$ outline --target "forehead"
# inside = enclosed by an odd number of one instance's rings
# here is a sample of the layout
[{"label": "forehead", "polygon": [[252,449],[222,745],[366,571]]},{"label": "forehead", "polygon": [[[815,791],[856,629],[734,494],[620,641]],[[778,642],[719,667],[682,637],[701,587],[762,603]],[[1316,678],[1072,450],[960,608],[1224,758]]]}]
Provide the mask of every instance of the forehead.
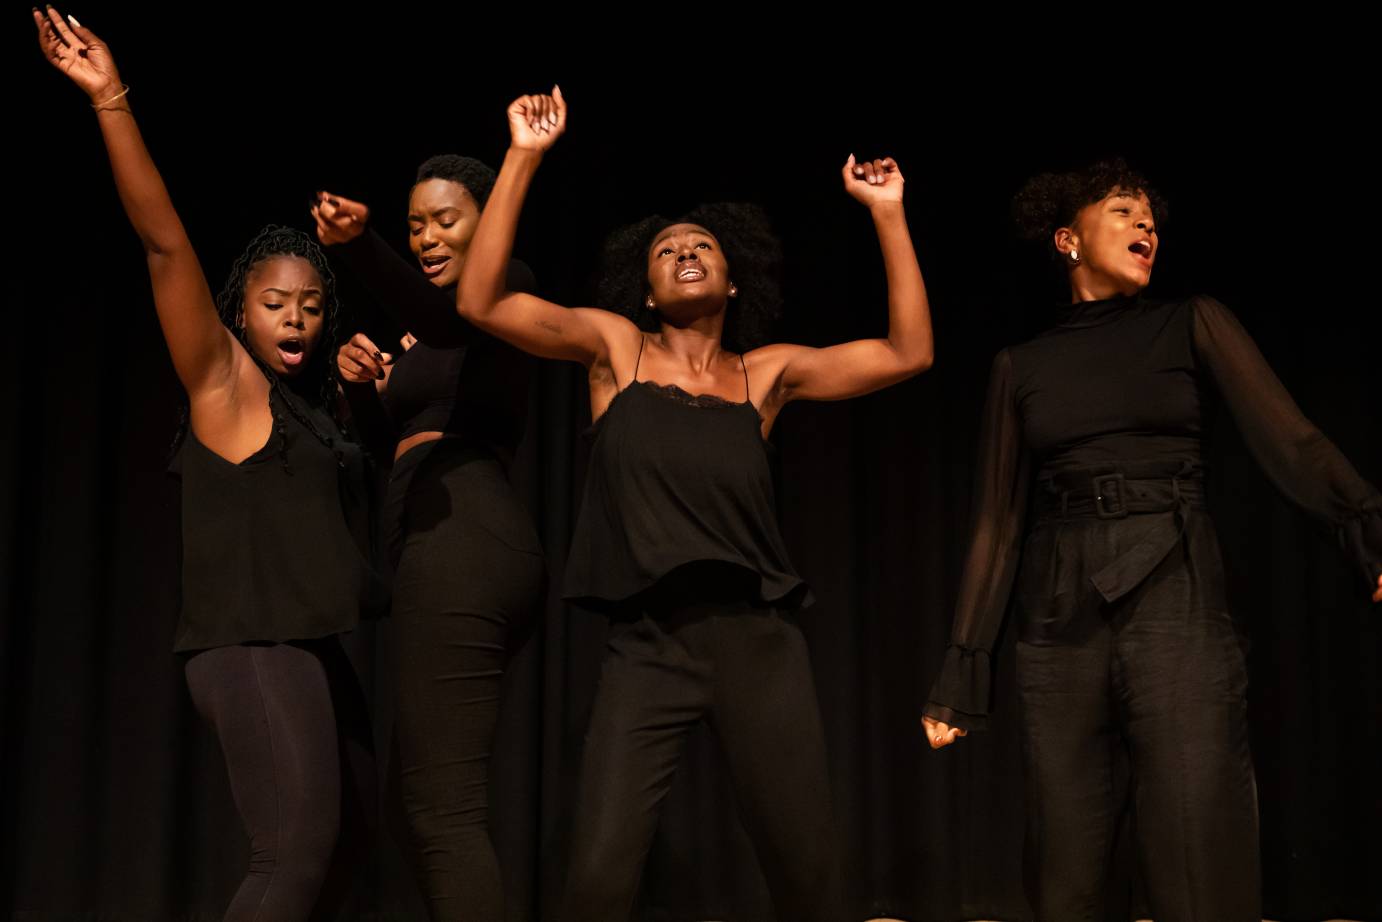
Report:
[{"label": "forehead", "polygon": [[703,237],[718,242],[714,235],[701,225],[689,223],[672,224],[656,234],[649,250],[651,250],[667,242],[689,237]]},{"label": "forehead", "polygon": [[281,254],[266,258],[256,263],[249,274],[253,287],[263,288],[272,287],[284,290],[294,290],[304,288],[321,288],[321,280],[317,271],[304,257],[288,254]]},{"label": "forehead", "polygon": [[1140,208],[1148,213],[1152,211],[1149,199],[1145,193],[1137,190],[1115,189],[1097,204],[1104,205],[1112,203],[1129,204]]},{"label": "forehead", "polygon": [[473,209],[477,207],[472,196],[464,185],[456,181],[434,177],[418,183],[412,189],[409,202],[410,211],[416,213],[429,213],[449,208],[460,209]]}]

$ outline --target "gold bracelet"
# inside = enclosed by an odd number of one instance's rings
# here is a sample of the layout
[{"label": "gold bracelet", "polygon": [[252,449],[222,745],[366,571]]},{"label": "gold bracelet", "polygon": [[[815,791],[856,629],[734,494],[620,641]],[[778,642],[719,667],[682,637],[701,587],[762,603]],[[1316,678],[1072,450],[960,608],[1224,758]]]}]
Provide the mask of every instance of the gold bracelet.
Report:
[{"label": "gold bracelet", "polygon": [[130,88],[128,85],[122,84],[122,90],[117,93],[108,99],[96,104],[92,104],[92,108],[98,112],[105,108],[110,104],[118,100],[130,92]]}]

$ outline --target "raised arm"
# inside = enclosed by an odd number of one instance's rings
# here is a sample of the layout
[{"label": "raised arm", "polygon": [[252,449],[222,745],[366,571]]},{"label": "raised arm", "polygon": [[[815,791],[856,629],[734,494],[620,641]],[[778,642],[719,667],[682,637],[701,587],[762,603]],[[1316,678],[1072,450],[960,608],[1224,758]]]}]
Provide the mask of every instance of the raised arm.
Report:
[{"label": "raised arm", "polygon": [[33,12],[44,57],[88,94],[96,111],[121,203],[145,249],[157,314],[177,375],[194,403],[199,395],[232,383],[241,352],[229,330],[220,322],[209,286],[158,171],[146,149],[110,51],[96,35],[73,19],[70,24],[53,8]]},{"label": "raised arm", "polygon": [[1362,477],[1329,439],[1303,415],[1237,319],[1224,305],[1209,297],[1199,297],[1193,304],[1193,340],[1197,355],[1210,372],[1249,449],[1274,485],[1293,503],[1334,530],[1340,544],[1367,583],[1374,601],[1382,601],[1382,494]]},{"label": "raised arm", "polygon": [[782,344],[765,347],[751,354],[750,361],[760,368],[778,371],[778,392],[781,403],[793,400],[837,400],[862,395],[894,384],[930,368],[935,356],[928,297],[906,221],[903,205],[903,176],[892,157],[858,164],[852,154],[842,169],[846,191],[869,208],[881,246],[888,286],[888,332],[885,338],[859,340],[824,348]]},{"label": "raised arm", "polygon": [[949,744],[969,730],[985,727],[990,707],[992,653],[1008,604],[1020,555],[1030,477],[1030,464],[1016,407],[1011,356],[1006,350],[999,353],[993,364],[981,428],[970,542],[960,585],[949,644],[941,671],[932,687],[923,722],[933,749]]},{"label": "raised arm", "polygon": [[624,317],[594,308],[566,308],[530,294],[509,292],[504,284],[517,224],[528,189],[544,153],[565,130],[566,107],[559,88],[554,88],[552,96],[523,96],[510,105],[508,112],[512,140],[471,243],[458,291],[457,311],[474,325],[524,351],[542,357],[580,362],[588,368],[608,363],[612,343],[635,343],[638,329]]}]

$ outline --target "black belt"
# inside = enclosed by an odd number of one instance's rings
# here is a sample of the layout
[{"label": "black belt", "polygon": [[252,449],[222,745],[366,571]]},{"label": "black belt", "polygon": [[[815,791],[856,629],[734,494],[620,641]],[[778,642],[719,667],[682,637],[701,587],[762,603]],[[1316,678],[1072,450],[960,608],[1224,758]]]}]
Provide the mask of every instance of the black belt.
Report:
[{"label": "black belt", "polygon": [[1133,515],[1164,514],[1167,518],[1150,526],[1141,540],[1089,578],[1106,602],[1114,602],[1135,588],[1160,564],[1183,537],[1187,509],[1204,507],[1204,489],[1200,469],[1192,462],[1177,463],[1147,462],[1107,468],[1060,472],[1041,476],[1035,499],[1037,519],[1045,522],[1078,519],[1117,520]]}]

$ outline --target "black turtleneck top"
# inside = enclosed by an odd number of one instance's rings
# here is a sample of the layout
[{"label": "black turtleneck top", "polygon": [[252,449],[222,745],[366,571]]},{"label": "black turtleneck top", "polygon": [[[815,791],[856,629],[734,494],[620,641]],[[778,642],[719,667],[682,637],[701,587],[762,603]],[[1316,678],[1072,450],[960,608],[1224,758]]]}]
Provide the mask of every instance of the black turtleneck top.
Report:
[{"label": "black turtleneck top", "polygon": [[1341,544],[1373,590],[1382,571],[1382,497],[1299,410],[1232,313],[1213,298],[1198,296],[1174,302],[1122,298],[1078,303],[1064,309],[1057,325],[1029,342],[1001,351],[994,359],[981,428],[972,531],[946,657],[926,710],[929,715],[963,727],[981,726],[990,706],[989,662],[1010,595],[1020,553],[1029,487],[1037,479],[1070,471],[1152,461],[1201,467],[1203,408],[1216,390],[1237,424],[1252,455],[1278,489],[1296,505],[1337,532]]}]

